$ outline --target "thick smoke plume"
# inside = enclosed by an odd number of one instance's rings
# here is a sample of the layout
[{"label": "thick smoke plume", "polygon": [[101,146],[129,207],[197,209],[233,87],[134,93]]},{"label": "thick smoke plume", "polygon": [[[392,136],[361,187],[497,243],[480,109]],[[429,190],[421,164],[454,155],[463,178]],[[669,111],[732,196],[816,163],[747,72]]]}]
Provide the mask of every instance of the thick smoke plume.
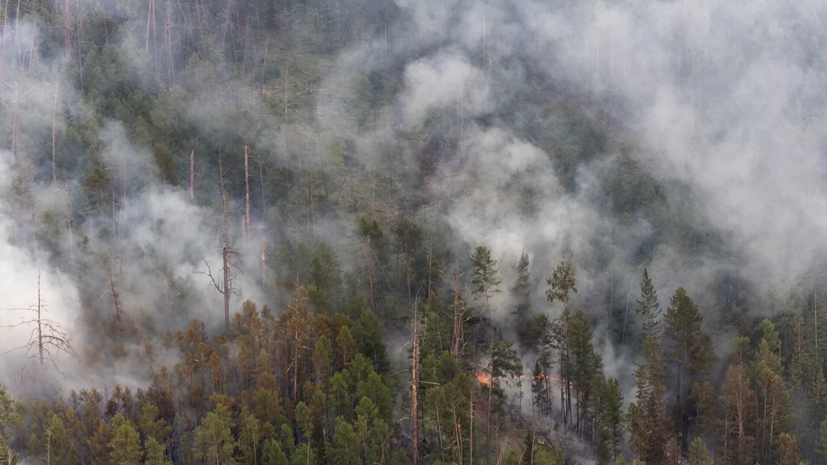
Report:
[{"label": "thick smoke plume", "polygon": [[[827,194],[823,186],[825,109],[821,65],[826,43],[821,28],[827,9],[821,2],[621,1],[562,2],[485,0],[397,1],[399,20],[388,25],[385,37],[343,49],[313,94],[315,127],[266,118],[260,93],[232,81],[226,69],[191,60],[178,85],[201,90],[178,115],[201,138],[248,140],[266,161],[308,171],[325,165],[325,157],[351,144],[358,160],[338,191],[353,190],[353,184],[383,188],[372,171],[389,175],[418,163],[426,172],[427,199],[412,199],[423,217],[447,225],[461,268],[475,245],[490,246],[498,262],[504,290],[514,282],[514,268],[522,250],[531,254],[535,310],[547,308],[544,283],[566,246],[573,248],[580,283],[574,305],[584,308],[599,325],[610,373],[620,374],[627,358],[610,344],[627,333],[641,268],[649,267],[663,304],[678,285],[686,287],[711,322],[721,308],[711,292],[722,274],[748,279],[759,290],[789,287],[817,266],[813,259],[827,251]],[[87,118],[90,111],[62,80],[57,98],[55,80],[64,79],[69,67],[43,57],[31,60],[32,78],[20,77],[2,94],[5,108],[27,107],[19,123],[38,138],[21,138],[1,169],[3,176],[0,270],[5,270],[4,308],[28,306],[35,298],[34,279],[41,268],[44,297],[81,352],[95,352],[95,339],[78,325],[91,308],[111,307],[107,269],[112,270],[131,320],[146,328],[182,327],[191,317],[205,320],[213,329],[221,325],[220,297],[207,287],[205,260],[214,270],[220,266],[222,225],[218,173],[204,173],[197,161],[199,203],[189,203],[186,189],[143,180],[158,177],[148,141],[129,141],[122,127],[136,122],[112,121],[99,130],[95,140],[113,183],[126,193],[96,219],[76,226],[74,244],[56,243],[51,250],[34,250],[35,231],[15,226],[28,216],[51,212],[64,227],[67,198],[76,210],[85,200],[78,180],[51,186],[51,159],[35,159],[26,152],[51,134],[53,104],[60,106],[55,127],[62,137],[67,118]],[[244,296],[262,303],[284,300],[258,278],[259,237],[244,239],[237,220],[244,207],[233,202],[231,233],[241,252],[239,284]],[[124,36],[111,38],[129,45],[128,78],[139,84],[149,65],[141,46],[143,19],[118,12]],[[357,267],[350,222],[320,217],[314,232],[335,244],[345,269]],[[702,227],[660,230],[669,215],[709,227],[716,235],[708,251],[689,256],[683,248]],[[281,222],[276,208],[260,205],[254,230],[295,237],[307,231],[306,225]],[[617,191],[640,188],[640,194],[662,197],[656,212],[618,206]],[[35,51],[40,30],[24,20],[6,43]],[[373,89],[370,74],[402,69],[397,89]],[[510,294],[503,291],[494,302],[500,326],[509,327]],[[355,109],[354,96],[370,93],[390,104]],[[526,89],[544,88],[549,100],[542,105],[521,98]],[[570,137],[572,121],[583,132],[612,133],[612,139]],[[640,173],[636,187],[617,185],[632,165]],[[69,273],[79,273],[94,292],[81,296]],[[774,304],[756,299],[752,311],[769,313]],[[419,134],[427,121],[442,129],[437,133]],[[89,173],[92,166],[62,167],[65,172]],[[397,142],[420,139],[418,153]],[[237,174],[229,182],[237,199],[240,184]],[[356,211],[374,210],[363,203],[352,206]],[[3,128],[11,141],[13,128]]]}]

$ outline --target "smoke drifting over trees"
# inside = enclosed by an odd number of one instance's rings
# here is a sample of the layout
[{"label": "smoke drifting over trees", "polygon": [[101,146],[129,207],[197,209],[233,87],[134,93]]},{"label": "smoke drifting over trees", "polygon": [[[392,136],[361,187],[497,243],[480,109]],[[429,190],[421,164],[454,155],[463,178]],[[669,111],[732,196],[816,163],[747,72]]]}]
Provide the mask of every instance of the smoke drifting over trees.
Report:
[{"label": "smoke drifting over trees", "polygon": [[[560,463],[561,459],[608,463],[621,457],[665,463],[682,456],[697,464],[712,456],[729,463],[814,461],[824,444],[827,281],[827,194],[825,187],[827,5],[816,1],[520,1],[504,0],[114,1],[45,2],[4,3],[0,47],[0,297],[0,458],[38,463],[199,463],[274,463],[435,462]],[[52,354],[60,370],[33,369],[26,356],[11,351],[32,342],[18,311],[43,303],[68,350]],[[666,425],[663,438],[647,434],[652,425]],[[112,443],[131,457],[109,456]]]}]

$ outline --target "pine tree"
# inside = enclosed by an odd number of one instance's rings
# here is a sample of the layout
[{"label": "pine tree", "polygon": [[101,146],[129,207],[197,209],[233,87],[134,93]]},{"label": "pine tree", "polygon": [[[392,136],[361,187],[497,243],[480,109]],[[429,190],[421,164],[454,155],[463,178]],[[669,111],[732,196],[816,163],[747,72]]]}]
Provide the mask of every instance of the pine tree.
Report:
[{"label": "pine tree", "polygon": [[564,308],[568,308],[568,301],[572,292],[577,293],[575,271],[568,252],[564,252],[564,258],[553,271],[552,276],[546,280],[547,284],[551,287],[546,292],[547,299],[550,303],[556,300],[561,302],[564,306]]},{"label": "pine tree", "polygon": [[172,462],[168,460],[165,455],[164,447],[156,441],[154,437],[149,437],[145,442],[145,448],[146,460],[145,465],[172,465]]},{"label": "pine tree", "polygon": [[670,305],[664,317],[667,340],[668,355],[676,366],[677,377],[676,384],[677,398],[674,408],[675,425],[679,440],[679,444],[684,451],[688,448],[689,408],[688,387],[700,376],[708,374],[713,358],[712,342],[710,336],[702,329],[703,319],[697,307],[682,288],[678,288],[670,301]]},{"label": "pine tree", "polygon": [[799,465],[800,457],[797,438],[794,436],[783,432],[779,437],[778,465]]},{"label": "pine tree", "polygon": [[621,455],[621,449],[624,426],[624,416],[622,411],[623,405],[623,398],[618,380],[611,377],[607,379],[602,397],[599,422],[602,429],[606,432],[606,436],[608,443],[608,449],[612,458],[615,458]]},{"label": "pine tree", "polygon": [[118,413],[113,418],[111,424],[114,436],[110,444],[111,449],[110,456],[113,465],[141,465],[143,455],[141,449],[140,436],[137,430],[131,422]]},{"label": "pine tree", "polygon": [[539,353],[535,363],[531,385],[533,400],[536,414],[541,418],[547,417],[551,420],[552,406],[551,369],[553,365],[553,355],[554,341],[553,326],[546,313],[541,313],[534,317],[532,326],[539,335],[538,347]]},{"label": "pine tree", "polygon": [[518,332],[522,340],[525,340],[531,307],[530,293],[531,289],[529,263],[528,253],[522,252],[517,268],[517,280],[512,290],[517,303],[512,313],[516,316]]},{"label": "pine tree", "polygon": [[640,286],[641,290],[641,297],[636,302],[638,306],[636,310],[637,315],[642,319],[642,329],[643,337],[652,336],[655,340],[659,340],[662,329],[660,319],[661,311],[655,289],[649,276],[646,268],[644,268],[643,274]]},{"label": "pine tree", "polygon": [[245,405],[239,418],[239,429],[237,445],[240,452],[240,458],[243,463],[257,465],[258,461],[259,445],[262,436],[261,425],[259,421],[250,412]]},{"label": "pine tree", "polygon": [[819,464],[823,465],[827,464],[827,418],[824,418],[821,422],[818,429],[818,440],[817,444],[816,453],[819,458]]},{"label": "pine tree", "polygon": [[789,426],[793,417],[791,401],[782,376],[782,361],[780,355],[780,341],[778,333],[772,323],[765,319],[761,325],[763,334],[754,362],[753,373],[758,403],[758,432],[757,437],[759,449],[758,454],[761,462],[769,463],[775,455],[773,449],[776,442],[776,435],[785,431]]},{"label": "pine tree", "polygon": [[491,310],[490,305],[490,299],[496,293],[501,291],[496,287],[502,282],[497,278],[498,270],[496,267],[497,262],[491,258],[491,253],[489,249],[483,246],[478,246],[471,257],[472,275],[471,285],[474,298],[478,300],[484,300],[487,312],[490,314]]},{"label": "pine tree", "polygon": [[636,403],[630,404],[628,414],[628,425],[630,433],[630,446],[635,455],[647,463],[663,463],[666,443],[668,438],[667,431],[668,420],[664,417],[666,407],[665,396],[666,390],[663,380],[665,370],[662,360],[661,350],[656,340],[650,336],[644,340],[643,351],[644,362],[637,364],[634,372],[637,382]]},{"label": "pine tree", "polygon": [[723,388],[722,401],[724,413],[724,436],[722,442],[722,452],[725,460],[734,465],[748,465],[753,463],[755,442],[754,425],[756,414],[756,398],[745,370],[741,363],[729,367],[725,376],[725,383]]},{"label": "pine tree", "polygon": [[226,465],[235,465],[234,452],[235,441],[231,430],[234,425],[229,409],[222,403],[217,403],[212,411],[208,413],[195,431],[196,443],[196,455],[199,459],[203,459],[210,463]]},{"label": "pine tree", "polygon": [[569,327],[568,331],[572,373],[572,381],[575,389],[576,411],[576,431],[582,435],[585,430],[585,424],[593,419],[589,418],[589,410],[593,410],[591,405],[593,398],[597,393],[592,381],[597,373],[602,373],[603,365],[602,358],[592,345],[593,333],[588,318],[583,310],[577,310],[569,321]]},{"label": "pine tree", "polygon": [[692,443],[689,450],[689,465],[713,465],[713,460],[709,456],[709,452],[707,446],[701,438],[696,438]]},{"label": "pine tree", "polygon": [[18,402],[13,399],[4,386],[0,383],[0,457],[8,459],[8,463],[12,463],[12,459],[15,455],[11,448],[11,431],[16,427],[20,425],[23,420],[22,411],[22,407]]},{"label": "pine tree", "polygon": [[286,456],[278,442],[274,439],[268,439],[262,448],[262,465],[287,465],[288,463]]},{"label": "pine tree", "polygon": [[358,449],[359,439],[354,430],[352,425],[341,416],[336,418],[333,443],[333,447],[330,453],[330,463],[334,465],[351,465],[359,463]]}]

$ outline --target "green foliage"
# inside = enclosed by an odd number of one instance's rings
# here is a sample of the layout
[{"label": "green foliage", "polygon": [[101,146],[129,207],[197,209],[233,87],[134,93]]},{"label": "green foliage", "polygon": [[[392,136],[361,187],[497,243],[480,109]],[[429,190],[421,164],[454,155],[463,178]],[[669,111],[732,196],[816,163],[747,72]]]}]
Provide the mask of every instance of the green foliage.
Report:
[{"label": "green foliage", "polygon": [[662,463],[666,443],[668,438],[667,434],[668,428],[665,416],[666,406],[665,396],[666,390],[663,380],[665,370],[662,360],[661,350],[657,342],[652,337],[648,337],[644,340],[643,351],[643,361],[637,364],[634,372],[637,383],[636,402],[629,405],[627,415],[630,434],[630,446],[634,454],[642,460],[649,463]]},{"label": "green foliage", "polygon": [[112,419],[112,428],[114,432],[114,436],[111,442],[111,458],[113,465],[141,465],[143,454],[141,449],[140,436],[134,425],[119,413]]},{"label": "green foliage", "polygon": [[491,310],[489,300],[496,293],[500,292],[497,287],[501,281],[497,278],[498,270],[496,267],[497,262],[491,258],[491,253],[489,249],[483,246],[478,246],[475,250],[470,259],[472,268],[471,274],[472,278],[470,282],[472,289],[472,294],[476,300],[484,300],[486,304],[486,309],[490,314]]},{"label": "green foliage", "polygon": [[262,465],[287,465],[287,458],[280,445],[275,439],[268,439],[264,444],[262,450]]},{"label": "green foliage", "polygon": [[374,370],[381,375],[387,375],[390,371],[390,362],[384,342],[384,337],[380,321],[372,311],[368,309],[363,309],[353,328],[353,337],[357,343],[357,347],[359,352],[372,362]]},{"label": "green foliage", "polygon": [[172,186],[177,185],[180,181],[178,173],[177,163],[170,149],[165,144],[155,144],[153,152],[153,158],[157,166],[164,185],[168,184]]},{"label": "green foliage", "polygon": [[556,300],[561,302],[567,308],[571,292],[577,293],[576,282],[576,274],[572,262],[568,259],[563,259],[554,270],[551,277],[546,280],[547,284],[551,287],[546,292],[547,299],[550,303]]},{"label": "green foliage", "polygon": [[145,450],[146,460],[145,465],[172,465],[172,462],[166,458],[164,447],[152,437],[148,437],[145,442]]},{"label": "green foliage", "polygon": [[523,251],[517,266],[517,278],[514,286],[512,290],[517,302],[512,313],[517,317],[517,327],[522,339],[525,340],[525,334],[528,329],[528,324],[531,313],[531,286],[528,254]]},{"label": "green foliage", "polygon": [[210,462],[231,465],[235,465],[234,452],[235,441],[232,432],[234,424],[227,406],[219,402],[207,415],[195,431],[196,445],[196,456]]},{"label": "green foliage", "polygon": [[640,286],[641,290],[641,295],[640,299],[636,301],[637,305],[636,312],[638,316],[642,319],[642,333],[644,338],[648,336],[652,337],[658,340],[661,333],[661,327],[660,316],[661,312],[656,292],[646,268],[644,268]]},{"label": "green foliage", "polygon": [[334,439],[334,446],[330,454],[331,463],[335,465],[349,465],[359,463],[358,448],[359,440],[352,425],[346,421],[342,416],[336,417]]},{"label": "green foliage", "polygon": [[714,463],[712,459],[709,455],[709,452],[707,446],[701,438],[696,438],[692,443],[689,450],[689,465],[711,465]]}]

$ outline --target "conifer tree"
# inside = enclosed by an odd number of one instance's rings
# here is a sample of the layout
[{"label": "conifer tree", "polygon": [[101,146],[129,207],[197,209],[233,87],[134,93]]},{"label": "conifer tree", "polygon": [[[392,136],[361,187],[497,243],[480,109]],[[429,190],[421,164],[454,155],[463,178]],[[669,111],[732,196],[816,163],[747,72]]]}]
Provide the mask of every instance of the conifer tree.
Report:
[{"label": "conifer tree", "polygon": [[280,445],[275,439],[268,439],[262,448],[262,465],[287,465],[288,463],[287,458]]},{"label": "conifer tree", "polygon": [[650,336],[659,341],[662,329],[660,319],[661,311],[655,289],[649,276],[646,268],[644,268],[640,286],[641,290],[641,295],[640,299],[636,301],[637,305],[636,312],[642,321],[642,333],[643,338]]},{"label": "conifer tree", "polygon": [[570,338],[571,314],[568,305],[569,297],[572,292],[577,292],[575,271],[572,264],[570,251],[567,247],[563,252],[564,259],[557,266],[553,272],[551,277],[547,279],[547,283],[550,287],[546,292],[548,302],[560,301],[563,305],[563,311],[560,317],[555,320],[553,325],[554,343],[559,359],[559,372],[562,379],[561,386],[561,407],[563,415],[563,422],[566,427],[572,421],[571,380],[573,373],[570,348],[571,344]]},{"label": "conifer tree", "polygon": [[673,414],[676,422],[675,426],[681,448],[685,451],[688,447],[689,410],[689,401],[688,388],[700,376],[708,374],[713,359],[712,342],[710,336],[702,329],[703,319],[697,307],[682,288],[678,288],[671,300],[664,318],[667,352],[670,360],[676,367],[677,378],[676,383],[677,400],[675,402]]},{"label": "conifer tree", "polygon": [[689,452],[689,465],[713,465],[713,460],[709,456],[709,451],[704,441],[700,438],[695,438],[690,447]]},{"label": "conifer tree", "polygon": [[497,261],[492,259],[490,250],[487,247],[479,246],[471,257],[472,273],[471,285],[474,298],[485,302],[487,312],[490,316],[491,311],[490,304],[490,299],[496,293],[501,292],[497,287],[501,282],[498,277]]},{"label": "conifer tree", "polygon": [[636,402],[629,405],[628,416],[628,425],[630,433],[630,446],[634,454],[646,463],[662,463],[664,459],[665,447],[668,439],[667,432],[668,421],[664,416],[666,407],[665,396],[666,390],[663,379],[665,369],[662,360],[661,350],[656,340],[650,336],[644,340],[643,351],[643,361],[637,364],[634,372],[637,383]]},{"label": "conifer tree", "polygon": [[528,253],[522,252],[517,268],[517,279],[512,291],[517,302],[512,313],[516,316],[518,333],[523,340],[525,339],[531,308],[530,293],[531,289],[529,263]]},{"label": "conifer tree", "polygon": [[203,459],[208,463],[227,465],[235,465],[234,452],[235,441],[231,430],[234,425],[229,409],[222,403],[217,403],[213,410],[209,412],[195,431],[197,457]]},{"label": "conifer tree", "polygon": [[172,465],[172,462],[167,459],[165,455],[164,447],[155,440],[155,438],[150,437],[146,439],[144,446],[146,458],[145,465]]},{"label": "conifer tree", "polygon": [[819,458],[819,464],[823,465],[827,464],[827,418],[824,418],[821,422],[818,429],[818,436],[816,452]]},{"label": "conifer tree", "polygon": [[729,463],[736,465],[748,465],[753,463],[755,440],[756,397],[744,367],[740,364],[730,365],[726,373],[722,397],[724,416],[724,435],[721,448],[724,459]]},{"label": "conifer tree", "polygon": [[141,465],[143,455],[141,449],[140,436],[137,430],[131,422],[118,413],[112,420],[112,428],[114,435],[111,444],[111,452],[110,454],[113,465]]},{"label": "conifer tree", "polygon": [[577,293],[576,282],[576,274],[571,259],[570,252],[567,248],[564,252],[564,258],[556,267],[553,271],[552,276],[546,280],[547,284],[551,287],[546,291],[547,301],[552,302],[556,300],[561,302],[565,308],[568,308],[568,301],[572,292]]}]

